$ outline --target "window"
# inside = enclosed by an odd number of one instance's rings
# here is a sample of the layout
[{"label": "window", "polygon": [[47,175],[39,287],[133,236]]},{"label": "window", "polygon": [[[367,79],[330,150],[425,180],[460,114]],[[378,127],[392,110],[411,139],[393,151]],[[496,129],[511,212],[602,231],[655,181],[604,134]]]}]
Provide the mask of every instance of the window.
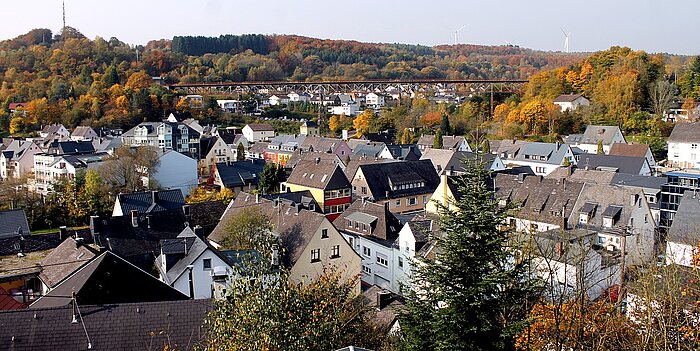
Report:
[{"label": "window", "polygon": [[362,225],[362,229],[365,233],[367,230],[367,226],[364,222]]},{"label": "window", "polygon": [[407,200],[407,205],[409,206],[416,205],[417,203],[417,197],[413,197],[408,199]]},{"label": "window", "polygon": [[353,237],[349,237],[348,239],[349,241],[349,245],[350,243],[351,248],[354,248],[354,239]]},{"label": "window", "polygon": [[312,249],[311,254],[311,262],[319,262],[320,260],[320,249]]},{"label": "window", "polygon": [[207,258],[203,259],[203,268],[204,270],[208,270],[211,269],[211,260],[210,258]]},{"label": "window", "polygon": [[396,207],[400,207],[401,206],[400,202],[401,204],[400,200],[396,200],[396,204],[395,202]]},{"label": "window", "polygon": [[363,246],[363,255],[369,257],[371,257],[371,249],[365,246]]},{"label": "window", "polygon": [[400,255],[398,258],[398,267],[401,269],[403,269],[403,259]]},{"label": "window", "polygon": [[368,274],[372,274],[372,272],[371,268],[370,268],[366,266],[362,266],[363,272]]},{"label": "window", "polygon": [[367,194],[367,188],[363,186],[362,188],[361,186],[361,193],[363,194]]},{"label": "window", "polygon": [[388,266],[388,262],[386,258],[381,257],[377,256],[376,261],[379,265],[386,267]]},{"label": "window", "polygon": [[335,245],[332,247],[331,254],[330,258],[339,258],[340,256],[340,245]]},{"label": "window", "polygon": [[348,220],[347,222],[347,226],[348,228],[352,228],[353,224],[352,220]]},{"label": "window", "polygon": [[322,234],[321,238],[323,239],[327,239],[328,237],[328,229],[322,229]]},{"label": "window", "polygon": [[697,144],[693,143],[695,144],[691,144],[691,149],[697,149]]}]

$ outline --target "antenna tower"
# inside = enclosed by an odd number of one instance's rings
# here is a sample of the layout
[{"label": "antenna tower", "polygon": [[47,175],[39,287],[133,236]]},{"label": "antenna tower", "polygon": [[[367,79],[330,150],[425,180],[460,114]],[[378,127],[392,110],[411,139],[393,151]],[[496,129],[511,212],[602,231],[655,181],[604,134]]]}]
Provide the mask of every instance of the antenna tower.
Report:
[{"label": "antenna tower", "polygon": [[63,15],[62,17],[63,21],[63,25],[62,29],[65,29],[66,25],[65,7],[65,1],[63,1],[62,4]]}]

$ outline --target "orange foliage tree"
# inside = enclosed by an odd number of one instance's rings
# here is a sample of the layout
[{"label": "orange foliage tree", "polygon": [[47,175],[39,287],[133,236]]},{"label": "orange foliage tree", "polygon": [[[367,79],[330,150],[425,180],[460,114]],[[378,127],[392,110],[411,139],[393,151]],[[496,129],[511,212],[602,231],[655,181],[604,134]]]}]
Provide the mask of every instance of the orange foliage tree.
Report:
[{"label": "orange foliage tree", "polygon": [[440,124],[442,120],[442,116],[440,112],[429,112],[420,118],[420,124],[426,128],[433,128],[440,125]]}]

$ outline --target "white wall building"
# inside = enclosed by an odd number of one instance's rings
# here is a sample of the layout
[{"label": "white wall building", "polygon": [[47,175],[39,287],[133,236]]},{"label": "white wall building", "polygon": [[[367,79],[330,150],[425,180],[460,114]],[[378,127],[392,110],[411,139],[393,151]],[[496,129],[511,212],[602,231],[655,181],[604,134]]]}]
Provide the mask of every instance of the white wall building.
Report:
[{"label": "white wall building", "polygon": [[152,175],[144,177],[144,182],[146,186],[151,182],[155,182],[160,188],[167,189],[180,189],[185,197],[188,195],[191,189],[198,186],[197,164],[196,160],[185,155],[171,150],[165,150],[159,157],[160,164]]},{"label": "white wall building", "polygon": [[274,129],[271,125],[267,124],[247,124],[242,130],[243,135],[248,141],[253,143],[261,141],[268,141],[273,138],[274,138],[275,134]]},{"label": "white wall building", "polygon": [[668,139],[668,166],[676,168],[700,168],[700,148],[697,147],[700,145],[700,123],[697,122],[689,123],[677,123]]}]

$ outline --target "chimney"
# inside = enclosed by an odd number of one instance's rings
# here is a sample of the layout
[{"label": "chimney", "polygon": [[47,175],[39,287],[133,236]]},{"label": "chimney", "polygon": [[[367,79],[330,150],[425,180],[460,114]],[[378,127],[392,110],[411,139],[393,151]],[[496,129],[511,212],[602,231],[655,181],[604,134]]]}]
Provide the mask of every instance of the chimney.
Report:
[{"label": "chimney", "polygon": [[319,165],[317,164],[319,164],[321,159],[319,158],[321,157],[317,157],[315,160],[315,164]]},{"label": "chimney", "polygon": [[150,229],[151,229],[151,216],[149,213],[147,216],[146,214],[146,218],[147,228]]},{"label": "chimney", "polygon": [[77,249],[81,246],[83,245],[83,238],[79,237],[77,237],[74,239],[75,243],[75,248]]},{"label": "chimney", "polygon": [[386,307],[391,301],[391,293],[386,291],[381,291],[377,292],[376,298],[376,302],[377,310],[380,310]]},{"label": "chimney", "polygon": [[59,228],[59,237],[61,241],[61,242],[65,240],[68,236],[67,226],[62,226],[60,227]]},{"label": "chimney", "polygon": [[184,216],[189,217],[190,215],[190,206],[188,205],[183,205],[183,208],[182,206]]},{"label": "chimney", "polygon": [[200,225],[196,225],[193,229],[194,232],[196,236],[202,238],[204,237],[203,233],[203,229]]},{"label": "chimney", "polygon": [[152,203],[156,203],[157,201],[157,191],[153,190],[152,192],[151,190],[152,202]]},{"label": "chimney", "polygon": [[259,203],[260,197],[259,193],[256,193],[255,196],[255,203]]},{"label": "chimney", "polygon": [[384,203],[384,207],[386,211],[389,211],[389,204],[390,204],[388,200],[385,202]]},{"label": "chimney", "polygon": [[132,210],[130,211],[131,223],[132,227],[138,227],[138,211],[136,210]]}]

